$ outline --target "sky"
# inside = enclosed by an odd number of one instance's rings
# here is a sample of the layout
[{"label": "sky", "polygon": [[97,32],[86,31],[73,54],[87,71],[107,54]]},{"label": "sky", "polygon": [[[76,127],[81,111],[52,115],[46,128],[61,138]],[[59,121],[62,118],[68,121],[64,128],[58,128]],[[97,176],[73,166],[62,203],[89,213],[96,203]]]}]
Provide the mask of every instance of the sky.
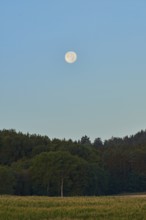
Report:
[{"label": "sky", "polygon": [[[99,137],[104,140],[113,137],[122,137],[133,134],[143,129],[146,129],[146,20],[146,0],[76,0],[72,1],[66,0],[27,0],[23,1],[17,0],[0,0],[0,129],[13,129],[25,133],[46,135],[52,138],[79,140],[82,136],[87,135],[92,140]],[[73,64],[66,63],[64,58],[66,51],[75,51],[78,57],[77,61]]]}]

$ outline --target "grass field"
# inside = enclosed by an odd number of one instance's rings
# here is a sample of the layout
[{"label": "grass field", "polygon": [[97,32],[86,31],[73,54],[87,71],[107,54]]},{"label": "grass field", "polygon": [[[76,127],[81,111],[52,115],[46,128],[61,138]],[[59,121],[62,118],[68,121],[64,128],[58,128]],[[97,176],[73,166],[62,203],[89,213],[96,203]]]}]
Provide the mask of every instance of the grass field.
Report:
[{"label": "grass field", "polygon": [[105,219],[112,220],[146,220],[146,196],[118,196],[96,197],[81,197],[63,198],[37,197],[28,197],[6,196],[0,196],[0,220],[44,220],[61,219],[65,220],[74,219],[84,219],[107,220]]}]

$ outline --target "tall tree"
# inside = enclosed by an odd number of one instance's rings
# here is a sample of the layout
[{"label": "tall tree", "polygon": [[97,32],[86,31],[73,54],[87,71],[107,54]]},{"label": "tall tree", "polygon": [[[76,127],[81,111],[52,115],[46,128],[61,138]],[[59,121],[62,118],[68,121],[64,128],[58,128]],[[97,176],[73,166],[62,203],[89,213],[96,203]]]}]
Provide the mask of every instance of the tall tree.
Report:
[{"label": "tall tree", "polygon": [[81,137],[80,143],[83,145],[91,145],[91,142],[89,137],[85,135],[86,136]]},{"label": "tall tree", "polygon": [[96,147],[102,147],[103,145],[101,138],[96,138],[93,143],[93,146]]},{"label": "tall tree", "polygon": [[16,184],[15,180],[15,177],[13,172],[12,169],[6,166],[0,166],[0,194],[13,194],[14,192],[15,182]]},{"label": "tall tree", "polygon": [[31,168],[32,177],[34,181],[37,185],[42,186],[42,190],[46,188],[46,193],[48,194],[52,193],[50,191],[50,186],[53,185],[60,185],[60,194],[62,198],[64,195],[64,190],[65,186],[69,180],[71,173],[75,171],[79,160],[83,160],[75,156],[74,156],[67,152],[63,151],[58,151],[56,152],[42,153],[34,158],[32,167]]}]

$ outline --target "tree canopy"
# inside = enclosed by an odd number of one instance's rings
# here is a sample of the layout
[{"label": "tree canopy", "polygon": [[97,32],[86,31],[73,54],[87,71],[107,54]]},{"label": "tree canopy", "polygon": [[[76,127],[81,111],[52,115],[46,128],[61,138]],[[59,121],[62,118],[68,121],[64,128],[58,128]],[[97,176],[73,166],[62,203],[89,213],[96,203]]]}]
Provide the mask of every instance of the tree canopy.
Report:
[{"label": "tree canopy", "polygon": [[141,131],[134,135],[121,138],[113,137],[110,139],[103,142],[98,136],[92,143],[89,137],[85,135],[79,141],[67,140],[51,139],[47,136],[24,134],[11,129],[12,130],[0,130],[0,194],[31,195],[66,196],[85,195],[103,195],[124,193],[133,192],[141,192],[146,191],[146,131]]}]

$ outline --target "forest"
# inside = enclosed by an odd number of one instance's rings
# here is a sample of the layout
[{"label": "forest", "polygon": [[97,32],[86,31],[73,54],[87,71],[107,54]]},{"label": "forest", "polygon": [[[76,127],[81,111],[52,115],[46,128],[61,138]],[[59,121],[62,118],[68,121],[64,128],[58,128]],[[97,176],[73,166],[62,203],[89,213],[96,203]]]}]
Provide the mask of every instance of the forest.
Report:
[{"label": "forest", "polygon": [[86,196],[109,195],[140,192],[146,192],[146,131],[142,130],[134,135],[128,136],[121,138],[113,137],[103,142],[98,136],[92,143],[89,137],[85,135],[80,140],[76,141],[63,139],[64,140],[56,139],[58,138],[51,139],[47,136],[43,136],[34,134],[24,134],[21,132],[17,132],[13,129],[8,130],[4,129],[0,131],[0,194],[21,195],[31,195],[62,196]]}]

